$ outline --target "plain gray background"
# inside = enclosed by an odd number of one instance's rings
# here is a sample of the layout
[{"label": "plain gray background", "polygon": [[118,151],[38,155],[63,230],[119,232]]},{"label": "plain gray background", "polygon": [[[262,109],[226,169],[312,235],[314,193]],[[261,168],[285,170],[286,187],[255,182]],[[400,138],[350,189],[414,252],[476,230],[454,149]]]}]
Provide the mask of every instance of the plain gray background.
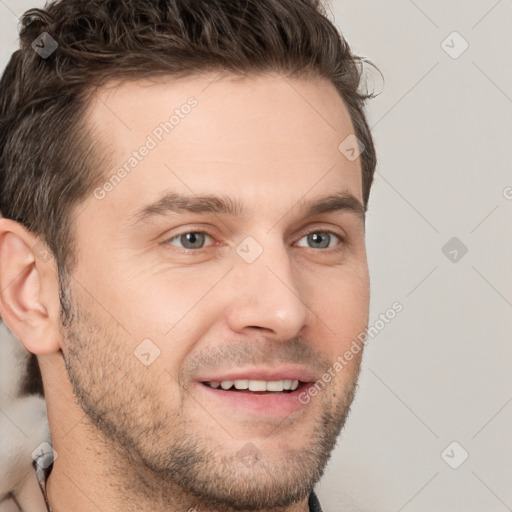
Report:
[{"label": "plain gray background", "polygon": [[[328,12],[356,53],[369,58],[382,72],[386,81],[375,80],[375,88],[383,93],[369,103],[368,114],[375,138],[379,160],[367,218],[367,241],[372,288],[370,326],[397,300],[404,309],[372,338],[366,347],[359,389],[348,421],[317,491],[325,512],[432,512],[500,512],[512,509],[512,379],[511,375],[512,279],[512,183],[510,143],[512,139],[511,0],[435,1],[334,0],[327,5]],[[30,7],[44,5],[36,0],[0,0],[0,63],[2,71],[17,43],[17,16]]]}]

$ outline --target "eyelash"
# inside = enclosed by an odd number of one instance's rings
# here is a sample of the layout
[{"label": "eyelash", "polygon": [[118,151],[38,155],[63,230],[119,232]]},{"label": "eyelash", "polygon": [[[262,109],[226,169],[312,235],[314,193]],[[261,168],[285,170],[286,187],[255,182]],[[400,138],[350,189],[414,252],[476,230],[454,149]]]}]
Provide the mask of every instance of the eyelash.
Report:
[{"label": "eyelash", "polygon": [[[328,248],[318,249],[321,251],[337,251],[341,250],[346,242],[345,236],[335,231],[329,230],[324,230],[316,228],[305,232],[301,232],[299,240],[314,233],[322,233],[336,236],[341,241],[337,246]],[[170,242],[186,234],[205,234],[215,241],[215,237],[210,232],[202,230],[187,230],[172,236],[172,237],[164,241],[164,245],[171,245]],[[198,249],[191,249],[183,248],[180,252],[187,254],[192,253],[200,254],[206,251],[210,246],[209,246]],[[310,247],[309,247],[309,249],[315,249]]]}]

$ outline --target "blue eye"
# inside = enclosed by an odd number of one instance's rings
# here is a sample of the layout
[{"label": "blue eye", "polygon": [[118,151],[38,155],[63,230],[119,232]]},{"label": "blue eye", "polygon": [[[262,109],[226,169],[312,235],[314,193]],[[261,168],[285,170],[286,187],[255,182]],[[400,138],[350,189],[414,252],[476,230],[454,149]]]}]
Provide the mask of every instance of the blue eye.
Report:
[{"label": "blue eye", "polygon": [[198,232],[192,231],[176,235],[167,241],[167,243],[171,243],[173,240],[178,239],[182,245],[183,248],[192,250],[197,249],[202,249],[204,246],[205,237],[211,237],[210,235],[204,232]]},{"label": "blue eye", "polygon": [[341,237],[335,233],[330,231],[320,231],[312,231],[303,236],[301,239],[306,238],[308,243],[317,244],[311,248],[325,249],[333,247],[330,243],[333,239],[333,236],[341,241]]},{"label": "blue eye", "polygon": [[[188,231],[174,236],[165,242],[166,244],[180,247],[184,249],[198,252],[208,246],[205,243],[207,238],[214,239],[211,235],[205,232],[197,231]],[[327,231],[315,230],[304,234],[300,240],[307,239],[307,246],[314,249],[328,249],[334,247],[344,240],[342,236],[332,231]],[[178,244],[172,242],[176,240]],[[338,240],[338,244],[336,244],[336,239]],[[304,245],[300,245],[299,246],[304,247]]]}]

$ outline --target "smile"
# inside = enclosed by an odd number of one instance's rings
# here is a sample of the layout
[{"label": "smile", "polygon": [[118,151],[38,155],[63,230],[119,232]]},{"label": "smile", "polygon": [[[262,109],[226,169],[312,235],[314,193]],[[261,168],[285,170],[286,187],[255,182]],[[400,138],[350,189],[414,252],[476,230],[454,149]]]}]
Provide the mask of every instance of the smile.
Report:
[{"label": "smile", "polygon": [[206,385],[216,389],[220,387],[224,390],[247,390],[251,392],[272,392],[295,391],[299,385],[299,380],[290,380],[290,379],[271,381],[242,379],[233,381],[228,380],[222,381],[213,381],[205,382]]}]

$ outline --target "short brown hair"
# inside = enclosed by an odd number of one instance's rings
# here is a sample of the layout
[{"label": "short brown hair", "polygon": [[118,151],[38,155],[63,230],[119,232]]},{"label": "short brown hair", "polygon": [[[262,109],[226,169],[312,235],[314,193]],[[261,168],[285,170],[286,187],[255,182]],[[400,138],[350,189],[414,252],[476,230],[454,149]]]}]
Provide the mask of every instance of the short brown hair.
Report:
[{"label": "short brown hair", "polygon": [[[111,78],[133,80],[153,75],[186,76],[208,71],[225,70],[240,74],[276,71],[291,77],[305,74],[325,77],[334,84],[348,108],[356,135],[366,148],[361,156],[364,204],[367,204],[376,164],[375,148],[363,109],[365,100],[373,95],[359,91],[364,60],[352,54],[348,45],[327,17],[320,0],[139,0],[67,0],[52,2],[43,9],[29,9],[21,18],[20,49],[13,53],[0,82],[0,211],[4,217],[16,220],[42,239],[52,253],[60,270],[70,272],[74,265],[73,237],[69,213],[90,194],[106,170],[83,119],[91,93]],[[35,50],[32,43],[45,32],[59,44],[54,52],[44,59]]]}]

